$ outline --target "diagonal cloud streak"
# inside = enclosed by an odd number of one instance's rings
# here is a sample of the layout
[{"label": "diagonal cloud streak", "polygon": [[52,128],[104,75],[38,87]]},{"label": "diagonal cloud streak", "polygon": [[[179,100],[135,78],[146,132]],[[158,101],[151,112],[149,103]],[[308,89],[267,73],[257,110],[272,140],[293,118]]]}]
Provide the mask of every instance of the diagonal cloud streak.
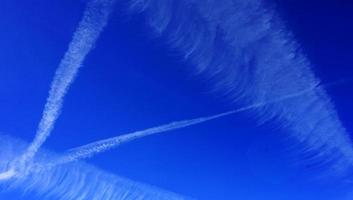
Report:
[{"label": "diagonal cloud streak", "polygon": [[53,79],[45,107],[33,141],[23,155],[20,161],[24,163],[32,159],[38,150],[48,137],[52,131],[55,123],[60,113],[63,104],[64,98],[70,86],[74,80],[86,56],[90,52],[107,22],[114,0],[90,0],[86,8],[83,17],[70,43],[67,51],[62,59]]},{"label": "diagonal cloud streak", "polygon": [[[71,149],[65,154],[60,158],[49,164],[48,166],[54,166],[71,162],[84,159],[89,158],[97,154],[102,153],[118,146],[122,144],[142,138],[148,136],[160,133],[163,133],[187,127],[203,123],[220,118],[225,117],[230,115],[263,107],[280,102],[288,100],[302,96],[318,88],[320,86],[315,86],[315,87],[306,89],[306,90],[296,93],[287,95],[277,99],[271,101],[254,104],[230,111],[210,116],[184,120],[176,121],[166,124],[150,128],[143,130],[125,134],[110,138],[101,140],[94,142],[78,147]],[[339,81],[326,84],[324,86],[329,86],[338,84],[343,81]]]}]

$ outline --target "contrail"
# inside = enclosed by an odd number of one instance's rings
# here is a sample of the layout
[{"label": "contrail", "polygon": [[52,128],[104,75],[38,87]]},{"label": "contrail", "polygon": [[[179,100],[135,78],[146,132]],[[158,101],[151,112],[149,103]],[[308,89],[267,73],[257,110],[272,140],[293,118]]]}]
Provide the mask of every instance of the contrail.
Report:
[{"label": "contrail", "polygon": [[73,36],[72,40],[69,45],[68,49],[60,63],[53,80],[40,122],[37,129],[35,138],[28,148],[22,156],[20,162],[25,163],[33,158],[38,150],[48,137],[53,129],[55,122],[60,114],[65,95],[73,81],[74,81],[79,69],[88,53],[90,52],[107,22],[114,0],[91,0],[88,4],[84,12],[83,18],[81,20],[76,31]]},{"label": "contrail", "polygon": [[[254,104],[230,111],[210,116],[191,119],[176,121],[166,124],[150,128],[143,130],[125,134],[110,138],[101,140],[78,147],[69,150],[67,154],[52,163],[49,164],[49,167],[67,163],[83,159],[89,158],[95,155],[106,151],[116,147],[124,143],[128,142],[144,137],[156,134],[175,130],[203,123],[212,120],[241,112],[258,108],[262,107],[279,102],[298,97],[306,94],[313,91],[320,86],[316,86],[306,90],[284,96],[277,99],[271,101]],[[343,81],[338,81],[336,82],[329,83],[324,86],[336,85]]]},{"label": "contrail", "polygon": [[[125,134],[91,143],[78,147],[70,149],[67,153],[61,156],[56,157],[53,161],[49,161],[46,163],[34,163],[34,167],[27,167],[27,173],[35,173],[35,169],[44,169],[48,170],[59,165],[66,164],[72,162],[89,158],[95,155],[109,150],[118,146],[122,144],[142,138],[148,136],[156,134],[175,130],[199,124],[212,120],[238,113],[266,106],[270,104],[274,104],[283,101],[302,96],[316,89],[321,86],[326,88],[332,86],[344,83],[352,80],[352,78],[348,78],[346,79],[342,79],[334,82],[318,85],[314,87],[310,88],[306,90],[284,96],[271,101],[249,105],[230,111],[210,116],[184,120],[172,122],[170,123],[154,127],[143,130]],[[27,174],[18,174],[21,173],[11,168],[4,172],[0,173],[0,180],[7,180],[12,178],[16,176],[24,176]]]}]

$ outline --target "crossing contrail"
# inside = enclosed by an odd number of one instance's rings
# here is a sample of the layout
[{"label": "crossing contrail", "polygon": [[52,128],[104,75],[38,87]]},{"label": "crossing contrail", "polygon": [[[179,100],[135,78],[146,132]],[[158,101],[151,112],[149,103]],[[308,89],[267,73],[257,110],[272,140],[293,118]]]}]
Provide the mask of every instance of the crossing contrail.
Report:
[{"label": "crossing contrail", "polygon": [[[48,161],[45,163],[35,163],[35,165],[31,167],[27,167],[27,172],[34,173],[34,170],[43,169],[49,169],[55,167],[59,165],[66,164],[72,162],[89,158],[97,154],[102,153],[118,146],[122,144],[155,134],[167,132],[191,126],[207,122],[208,121],[228,116],[234,114],[254,109],[260,108],[265,106],[294,98],[297,98],[306,94],[320,87],[318,84],[317,86],[307,89],[297,93],[287,95],[277,99],[271,101],[254,104],[242,107],[231,111],[225,112],[219,114],[191,119],[177,121],[154,127],[143,130],[125,134],[91,143],[78,147],[70,149],[67,153],[57,157],[52,161]],[[10,169],[4,172],[0,173],[0,180],[7,180],[12,178],[15,176],[26,176],[26,174],[22,174],[14,169],[10,168]],[[321,87],[328,87],[340,84],[348,81],[352,81],[351,77],[350,79],[342,79],[331,83],[321,84]]]},{"label": "crossing contrail", "polygon": [[69,45],[68,49],[60,63],[53,80],[51,86],[41,119],[38,126],[34,140],[29,146],[20,159],[18,165],[22,165],[33,158],[38,150],[52,132],[55,122],[60,114],[61,109],[63,104],[64,98],[70,86],[75,79],[79,69],[88,53],[90,52],[107,22],[114,0],[91,0],[88,4],[84,12],[84,14]]},{"label": "crossing contrail", "polygon": [[[162,125],[150,128],[143,130],[125,134],[110,138],[101,140],[94,142],[78,147],[69,150],[67,154],[58,159],[48,165],[54,166],[88,158],[116,147],[122,144],[148,136],[160,133],[162,133],[179,129],[199,124],[212,120],[242,112],[266,106],[270,104],[274,104],[283,101],[301,96],[302,96],[316,89],[319,86],[316,86],[297,93],[291,94],[285,96],[271,101],[254,104],[230,111],[210,116],[191,119],[176,121]],[[329,83],[324,86],[328,86],[340,83],[341,81]]]},{"label": "crossing contrail", "polygon": [[[182,54],[192,65],[197,73],[213,80],[213,90],[227,94],[234,102],[240,98],[250,102],[260,102],[231,111],[211,116],[179,121],[99,141],[69,150],[68,154],[54,160],[54,168],[58,165],[87,158],[115,147],[123,143],[147,136],[174,130],[206,122],[215,119],[244,111],[264,107],[268,108],[256,110],[262,120],[270,120],[274,116],[279,117],[282,124],[290,124],[287,132],[309,149],[315,151],[325,159],[335,158],[335,167],[345,169],[352,166],[353,160],[353,152],[352,143],[338,116],[329,96],[322,87],[317,85],[319,81],[312,70],[312,65],[304,54],[300,50],[299,46],[285,27],[274,10],[266,9],[263,1],[253,0],[209,0],[205,1],[187,0],[130,0],[132,6],[146,12],[148,21],[157,33],[165,36],[172,48],[180,50]],[[65,95],[76,76],[85,58],[92,48],[106,24],[114,0],[90,0],[83,17],[56,72],[36,134],[35,138],[20,158],[18,163],[10,163],[10,168],[0,174],[0,180],[8,180],[15,176],[21,175],[20,180],[30,180],[21,184],[28,185],[40,190],[45,182],[45,192],[52,190],[57,193],[66,195],[71,194],[66,198],[81,199],[88,196],[94,191],[101,192],[94,199],[106,199],[104,194],[115,191],[117,187],[103,183],[98,189],[84,176],[80,176],[80,170],[76,175],[75,166],[66,169],[65,166],[58,166],[57,171],[49,172],[32,166],[28,167],[26,163],[32,160],[53,129],[62,107]],[[56,183],[60,183],[63,176],[70,181],[66,183],[64,189],[58,189]],[[43,173],[26,174],[28,170],[38,170]],[[95,174],[95,170],[87,170],[85,174]],[[95,182],[101,177],[99,173],[94,176]],[[108,199],[117,199],[114,193]],[[82,187],[85,192],[77,193]],[[84,189],[88,184],[90,189]]]}]

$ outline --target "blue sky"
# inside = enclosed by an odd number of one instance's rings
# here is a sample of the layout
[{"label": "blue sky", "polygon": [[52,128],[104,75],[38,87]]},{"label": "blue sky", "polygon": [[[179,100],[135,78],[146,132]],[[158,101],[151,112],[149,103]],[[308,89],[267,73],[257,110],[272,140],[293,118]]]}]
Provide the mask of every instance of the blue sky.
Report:
[{"label": "blue sky", "polygon": [[[93,50],[86,59],[77,79],[66,97],[63,111],[51,136],[45,144],[45,148],[59,152],[100,139],[173,121],[218,113],[234,108],[232,104],[219,95],[209,91],[209,81],[190,74],[190,63],[185,62],[178,52],[170,48],[162,38],[156,38],[147,26],[143,15],[132,15],[118,3],[109,23]],[[287,141],[280,136],[286,132],[278,130],[273,125],[257,126],[251,113],[228,117],[203,124],[138,140],[92,158],[88,162],[108,171],[131,179],[160,187],[164,189],[200,199],[340,199],[342,194],[346,194],[347,186],[335,180],[312,180],[310,168],[291,166],[292,160],[288,158]],[[0,47],[0,95],[0,132],[29,141],[33,138],[45,102],[52,77],[65,51],[84,9],[85,1],[3,0],[0,7],[1,18]],[[353,77],[351,54],[353,53],[353,3],[347,0],[309,1],[276,1],[276,8],[314,66],[315,73],[324,83]],[[349,132],[353,131],[352,118],[353,81],[327,88],[342,121]],[[12,199],[20,199],[19,191],[10,194]],[[293,153],[296,161],[300,163],[301,157]]]}]

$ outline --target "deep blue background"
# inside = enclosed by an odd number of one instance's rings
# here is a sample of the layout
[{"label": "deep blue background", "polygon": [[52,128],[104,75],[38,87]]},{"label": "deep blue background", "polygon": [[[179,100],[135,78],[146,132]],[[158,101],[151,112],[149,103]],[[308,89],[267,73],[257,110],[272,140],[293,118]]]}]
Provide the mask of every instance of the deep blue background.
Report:
[{"label": "deep blue background", "polygon": [[[170,49],[163,39],[155,38],[145,23],[143,16],[128,13],[119,3],[106,29],[101,36],[94,50],[89,54],[79,75],[69,92],[65,101],[63,113],[45,147],[58,152],[96,140],[177,120],[213,114],[235,108],[237,105],[232,105],[221,97],[208,91],[208,81],[190,74],[189,66],[178,52]],[[165,134],[150,137],[126,144],[116,149],[93,158],[89,162],[110,172],[182,194],[202,199],[338,199],[346,197],[345,187],[332,180],[313,180],[308,174],[305,167],[295,167],[287,155],[285,133],[275,129],[275,125],[257,126],[249,113],[232,116]],[[34,135],[54,72],[69,43],[82,14],[86,2],[67,0],[2,0],[0,4],[0,131],[30,141]],[[353,2],[348,0],[315,1],[311,0],[277,0],[275,6],[287,26],[301,45],[305,53],[312,62],[315,73],[325,82],[353,77]],[[334,102],[342,121],[350,133],[353,129],[352,116],[353,82],[347,82],[327,89]],[[10,198],[17,199],[19,195],[12,193]],[[300,157],[293,159],[300,163]]]}]

